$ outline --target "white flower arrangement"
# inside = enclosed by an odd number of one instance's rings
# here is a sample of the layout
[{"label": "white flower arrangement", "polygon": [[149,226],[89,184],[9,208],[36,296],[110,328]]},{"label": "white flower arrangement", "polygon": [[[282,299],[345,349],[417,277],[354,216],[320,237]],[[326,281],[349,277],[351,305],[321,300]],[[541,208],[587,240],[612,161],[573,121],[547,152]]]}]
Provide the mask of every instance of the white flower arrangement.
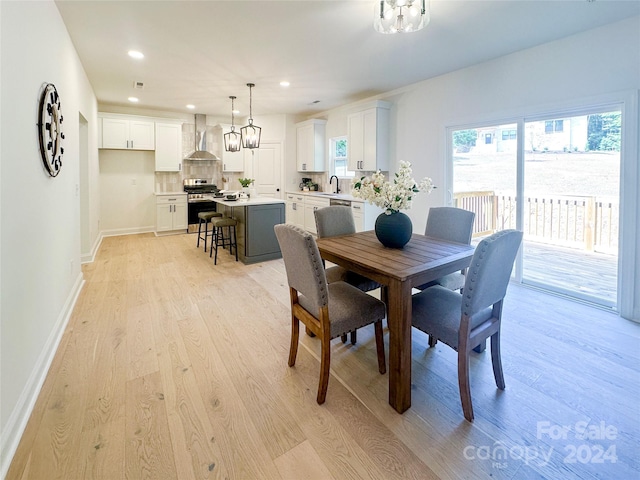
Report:
[{"label": "white flower arrangement", "polygon": [[398,212],[404,209],[410,209],[413,195],[422,192],[429,193],[435,188],[431,178],[426,177],[418,184],[412,177],[412,171],[410,162],[399,161],[399,170],[392,182],[386,180],[380,169],[369,178],[363,176],[359,180],[353,179],[351,186],[351,192],[354,197],[361,198],[372,204],[384,209],[387,215]]}]

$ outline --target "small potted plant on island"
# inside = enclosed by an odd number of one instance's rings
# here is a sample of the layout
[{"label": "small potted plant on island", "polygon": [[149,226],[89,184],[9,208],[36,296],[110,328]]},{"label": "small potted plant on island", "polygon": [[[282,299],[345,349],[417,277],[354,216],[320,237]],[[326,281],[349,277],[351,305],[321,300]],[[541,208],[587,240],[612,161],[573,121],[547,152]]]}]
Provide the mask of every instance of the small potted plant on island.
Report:
[{"label": "small potted plant on island", "polygon": [[244,193],[246,197],[249,197],[249,187],[254,181],[254,179],[246,178],[240,178],[238,179],[241,184],[243,193]]}]

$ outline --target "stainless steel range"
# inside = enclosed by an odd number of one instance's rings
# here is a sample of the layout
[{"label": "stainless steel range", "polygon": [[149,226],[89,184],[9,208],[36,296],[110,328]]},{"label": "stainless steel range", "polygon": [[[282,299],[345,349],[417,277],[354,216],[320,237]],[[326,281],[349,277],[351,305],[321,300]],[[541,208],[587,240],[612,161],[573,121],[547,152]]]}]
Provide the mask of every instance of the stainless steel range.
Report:
[{"label": "stainless steel range", "polygon": [[189,233],[197,233],[198,217],[198,213],[205,211],[216,211],[216,203],[209,198],[206,198],[220,191],[215,184],[211,183],[206,179],[194,179],[183,179],[183,190],[187,193],[188,205],[188,215]]}]

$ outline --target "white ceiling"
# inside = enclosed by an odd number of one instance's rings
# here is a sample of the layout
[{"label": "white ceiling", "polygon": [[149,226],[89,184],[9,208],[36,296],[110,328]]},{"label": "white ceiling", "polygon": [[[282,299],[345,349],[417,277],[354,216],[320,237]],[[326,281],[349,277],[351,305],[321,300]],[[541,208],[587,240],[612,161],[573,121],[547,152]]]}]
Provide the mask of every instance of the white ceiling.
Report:
[{"label": "white ceiling", "polygon": [[[374,0],[204,1],[80,1],[56,0],[57,5],[100,103],[131,106],[126,97],[137,96],[143,108],[187,113],[186,104],[196,104],[195,112],[230,117],[230,95],[237,96],[236,106],[244,117],[248,112],[248,82],[253,82],[253,115],[283,113],[309,115],[391,90],[484,61],[636,15],[640,15],[640,2],[636,0],[574,0],[432,1],[431,23],[422,31],[408,34],[384,35],[372,30]],[[126,55],[131,48],[145,53],[144,60],[134,60]],[[144,90],[134,90],[133,81],[144,81]],[[279,86],[280,80],[288,80],[292,85],[286,89]]]}]

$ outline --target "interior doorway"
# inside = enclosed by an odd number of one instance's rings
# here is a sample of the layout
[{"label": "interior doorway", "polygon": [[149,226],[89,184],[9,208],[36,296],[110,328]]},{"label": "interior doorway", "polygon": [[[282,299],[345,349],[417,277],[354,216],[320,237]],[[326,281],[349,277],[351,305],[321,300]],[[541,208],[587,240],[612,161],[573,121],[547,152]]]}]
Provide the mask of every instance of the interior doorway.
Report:
[{"label": "interior doorway", "polygon": [[524,239],[513,274],[517,281],[613,309],[617,307],[620,177],[621,111],[613,106],[607,109],[521,119],[506,123],[474,126],[462,129],[451,129],[452,173],[452,205],[476,212],[473,242],[498,230],[515,228],[524,232]]}]

